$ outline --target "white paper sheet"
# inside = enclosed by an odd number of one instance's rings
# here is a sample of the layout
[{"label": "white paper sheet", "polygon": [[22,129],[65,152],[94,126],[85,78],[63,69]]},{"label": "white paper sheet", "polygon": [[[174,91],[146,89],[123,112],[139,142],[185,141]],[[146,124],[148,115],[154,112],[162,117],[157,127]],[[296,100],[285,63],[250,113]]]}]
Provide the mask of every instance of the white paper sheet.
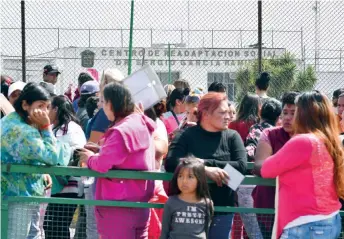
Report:
[{"label": "white paper sheet", "polygon": [[145,110],[153,106],[161,100],[166,98],[166,93],[163,87],[159,78],[154,70],[151,66],[147,65],[139,70],[133,73],[124,80],[124,84],[128,87],[131,93],[135,103],[142,103]]},{"label": "white paper sheet", "polygon": [[236,191],[239,186],[242,182],[244,179],[246,177],[233,167],[231,165],[227,164],[224,169],[227,173],[228,174],[230,179],[229,180],[227,185],[233,190]]}]

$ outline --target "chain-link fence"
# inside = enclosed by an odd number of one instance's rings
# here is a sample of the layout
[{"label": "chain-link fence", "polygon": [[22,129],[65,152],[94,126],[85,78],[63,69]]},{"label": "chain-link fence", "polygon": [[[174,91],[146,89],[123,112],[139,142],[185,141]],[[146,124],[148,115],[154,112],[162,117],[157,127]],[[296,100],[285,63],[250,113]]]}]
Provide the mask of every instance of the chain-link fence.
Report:
[{"label": "chain-link fence", "polygon": [[[64,204],[61,202],[53,203],[49,203],[46,211],[42,214],[42,207],[46,207],[46,204],[9,202],[8,207],[9,211],[8,218],[9,222],[14,221],[18,224],[8,227],[8,238],[22,238],[29,230],[29,236],[26,238],[59,239],[87,239],[85,238],[95,239],[99,239],[97,225],[89,223],[91,215],[86,212],[81,212],[86,207],[90,207],[94,210],[94,206],[84,205],[79,205],[80,200],[75,202],[77,204]],[[258,239],[271,239],[273,234],[274,214],[264,213],[259,214],[251,213],[244,213],[233,216],[232,224],[227,225],[231,228],[230,239],[247,239],[251,238]],[[133,223],[139,219],[136,215],[142,211],[147,211],[147,219],[149,216],[149,208],[123,208],[115,206],[107,207],[100,207],[95,207],[97,217],[101,216],[101,210],[117,210],[117,213],[121,211],[127,213],[120,216],[115,213],[112,218],[107,215],[107,219],[101,221],[106,227],[110,227],[113,234],[103,239],[121,238],[117,236],[126,233],[125,238],[138,238],[135,234],[135,229],[125,231],[122,229]],[[190,213],[180,213],[176,220],[190,225],[200,223],[202,224],[201,215]],[[150,239],[158,239],[161,237],[156,234],[154,230],[150,230],[147,223],[146,235]],[[246,214],[246,223],[248,219],[250,223],[243,226],[241,218]],[[25,227],[31,219],[30,228]],[[255,226],[252,222],[256,222]],[[132,236],[128,235],[132,232]],[[340,238],[344,238],[342,234]]]},{"label": "chain-link fence", "polygon": [[[199,86],[205,88],[214,81],[223,82],[227,87],[229,97],[233,100],[245,91],[254,91],[254,80],[258,74],[256,64],[258,53],[258,1],[185,1],[135,1],[133,27],[132,72],[138,69],[144,64],[151,64],[165,84],[180,78],[187,79],[193,87]],[[26,70],[25,74],[27,81],[42,81],[42,71],[45,64],[56,64],[62,71],[56,87],[62,94],[70,83],[75,85],[79,73],[90,67],[97,69],[100,73],[106,68],[115,67],[126,73],[128,72],[131,1],[25,1]],[[336,89],[344,85],[343,61],[344,57],[344,35],[341,30],[344,23],[344,3],[340,1],[300,1],[296,2],[264,1],[262,5],[262,53],[263,61],[263,69],[272,73],[271,95],[277,95],[289,89],[303,90],[318,89],[329,95]],[[20,0],[1,1],[1,57],[2,73],[12,76],[16,80],[22,79],[21,9]],[[85,50],[92,51],[85,54]]]},{"label": "chain-link fence", "polygon": [[[28,238],[57,239],[84,239],[88,238],[93,239],[99,239],[97,225],[93,225],[88,222],[94,215],[87,212],[83,211],[85,207],[90,207],[94,210],[94,206],[84,205],[78,205],[78,200],[75,204],[52,203],[46,204],[9,202],[9,213],[8,220],[16,222],[15,228],[13,223],[8,229],[8,238],[20,238],[29,231]],[[232,224],[227,225],[231,228],[231,239],[254,238],[270,239],[271,237],[274,220],[274,214],[259,214],[249,213],[245,218],[256,222],[256,227],[246,227],[250,229],[243,230],[243,226],[241,222],[240,216],[233,218]],[[107,220],[103,220],[103,224],[105,224],[112,229],[113,235],[102,239],[120,238],[117,236],[122,233],[126,233],[125,238],[135,238],[135,230],[122,231],[128,224],[132,224],[139,219],[135,216],[142,211],[148,211],[146,221],[148,221],[150,208],[137,208],[103,207],[98,206],[95,210],[96,216],[101,216],[101,209],[109,211],[116,210],[118,215],[114,214],[111,218],[107,213]],[[179,222],[191,225],[204,223],[203,217],[198,213],[193,213],[181,212],[180,215],[174,215]],[[146,232],[149,239],[159,239],[160,237],[152,229],[148,229],[148,223]],[[26,226],[31,219],[32,221],[29,230]],[[128,236],[127,233],[133,233],[132,237]],[[120,217],[118,214],[122,209],[123,211]],[[47,208],[43,213],[42,208]],[[227,213],[231,216],[234,214]]]}]

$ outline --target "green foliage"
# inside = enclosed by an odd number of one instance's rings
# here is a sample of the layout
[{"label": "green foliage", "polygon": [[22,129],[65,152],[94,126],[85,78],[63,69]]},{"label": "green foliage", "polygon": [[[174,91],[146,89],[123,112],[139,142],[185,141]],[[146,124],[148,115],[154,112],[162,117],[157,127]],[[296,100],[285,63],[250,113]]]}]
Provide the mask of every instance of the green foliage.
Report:
[{"label": "green foliage", "polygon": [[[281,57],[277,59],[263,59],[262,64],[262,71],[269,72],[271,77],[270,86],[268,91],[268,95],[275,98],[279,99],[283,93],[291,90],[302,91],[308,91],[313,89],[317,81],[314,69],[310,66],[303,70],[298,70],[295,57],[291,54],[287,52]],[[236,77],[236,100],[238,103],[247,92],[255,93],[255,79],[259,76],[258,71],[258,60],[257,60],[242,68],[237,72]]]}]

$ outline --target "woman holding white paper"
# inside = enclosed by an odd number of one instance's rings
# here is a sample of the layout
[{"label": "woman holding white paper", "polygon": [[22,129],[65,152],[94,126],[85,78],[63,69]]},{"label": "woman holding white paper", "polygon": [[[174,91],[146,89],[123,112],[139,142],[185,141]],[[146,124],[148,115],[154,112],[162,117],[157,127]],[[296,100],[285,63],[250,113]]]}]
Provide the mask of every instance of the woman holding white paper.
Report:
[{"label": "woman holding white paper", "polygon": [[[206,170],[207,176],[217,184],[210,184],[210,193],[215,206],[234,206],[234,192],[223,183],[227,184],[230,177],[223,169],[227,164],[229,164],[243,174],[246,170],[247,160],[245,148],[239,134],[236,132],[227,128],[230,120],[228,103],[226,95],[220,93],[212,92],[202,97],[198,107],[198,122],[196,126],[188,128],[181,134],[176,136],[170,145],[168,155],[166,159],[165,168],[167,172],[174,172],[179,162],[179,159],[190,155],[203,159]],[[233,213],[215,213],[210,229],[209,234],[209,239],[228,239],[230,232],[233,217]]]}]

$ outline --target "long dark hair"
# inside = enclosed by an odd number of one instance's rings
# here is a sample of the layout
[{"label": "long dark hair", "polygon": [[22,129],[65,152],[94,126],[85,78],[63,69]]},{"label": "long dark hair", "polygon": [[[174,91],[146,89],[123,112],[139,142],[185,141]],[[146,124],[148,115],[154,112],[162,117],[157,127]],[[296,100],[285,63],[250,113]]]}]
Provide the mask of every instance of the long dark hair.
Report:
[{"label": "long dark hair", "polygon": [[170,181],[169,196],[179,195],[181,192],[178,186],[178,178],[181,171],[186,168],[191,169],[197,180],[196,196],[199,200],[204,199],[206,206],[206,212],[207,212],[205,220],[205,229],[206,233],[207,233],[210,220],[213,215],[214,211],[213,204],[212,206],[207,180],[204,164],[199,160],[193,157],[189,157],[187,158],[181,159],[181,161],[174,173],[172,180]]},{"label": "long dark hair", "polygon": [[14,105],[15,111],[21,116],[24,121],[27,121],[28,116],[29,116],[27,111],[25,111],[22,107],[23,101],[25,100],[28,105],[32,105],[34,102],[39,101],[49,101],[50,97],[50,95],[48,91],[41,86],[35,83],[31,82],[27,83],[19,97],[15,102]]},{"label": "long dark hair", "polygon": [[110,83],[105,86],[103,94],[105,102],[111,102],[112,107],[112,111],[114,112],[115,119],[114,123],[123,118],[124,118],[134,112],[135,105],[131,94],[129,90],[124,86],[115,82],[111,82],[113,83]]},{"label": "long dark hair", "polygon": [[57,108],[57,116],[58,124],[54,126],[53,130],[56,136],[57,131],[64,125],[63,132],[65,135],[68,131],[68,126],[69,122],[73,121],[77,123],[79,123],[75,115],[75,114],[72,103],[64,96],[63,95],[59,95],[59,96],[54,97],[51,104],[53,109]]},{"label": "long dark hair", "polygon": [[260,118],[259,115],[259,108],[261,105],[261,101],[259,96],[247,93],[244,97],[240,103],[239,108],[237,113],[237,117],[236,121],[243,121],[247,122],[258,123]]}]

